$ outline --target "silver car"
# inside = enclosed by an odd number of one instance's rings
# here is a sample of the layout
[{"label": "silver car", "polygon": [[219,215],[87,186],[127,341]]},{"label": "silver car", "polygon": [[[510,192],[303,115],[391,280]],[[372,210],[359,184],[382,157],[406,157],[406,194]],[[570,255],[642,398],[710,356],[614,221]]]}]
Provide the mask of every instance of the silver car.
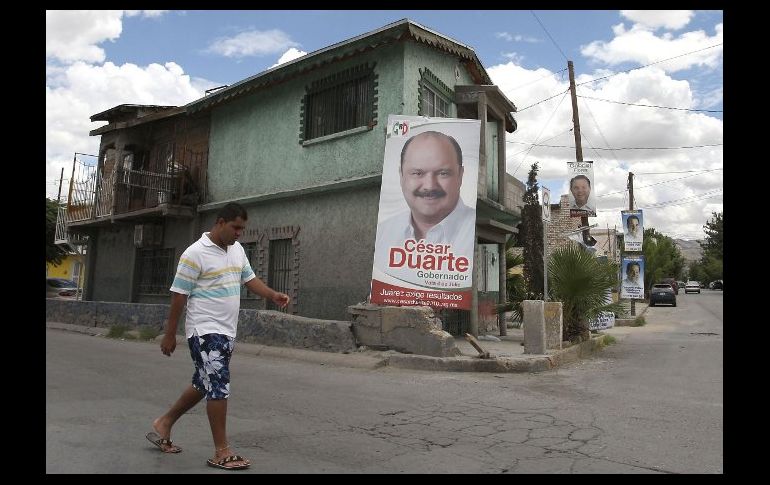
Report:
[{"label": "silver car", "polygon": [[50,277],[46,279],[46,298],[63,299],[77,299],[78,288],[76,283],[67,279]]}]

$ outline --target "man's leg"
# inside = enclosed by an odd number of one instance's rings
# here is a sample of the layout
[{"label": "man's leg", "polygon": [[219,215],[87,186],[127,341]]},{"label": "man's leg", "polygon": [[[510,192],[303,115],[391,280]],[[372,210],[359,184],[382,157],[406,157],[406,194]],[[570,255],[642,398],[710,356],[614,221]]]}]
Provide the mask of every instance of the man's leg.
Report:
[{"label": "man's leg", "polygon": [[179,398],[167,412],[167,413],[157,418],[153,422],[153,427],[161,438],[170,439],[170,435],[172,427],[179,418],[198,403],[205,395],[190,385],[182,394]]},{"label": "man's leg", "polygon": [[[226,427],[227,405],[228,399],[212,399],[207,401],[207,413],[210,425],[215,448],[214,462],[218,462],[226,457],[234,454],[230,449],[227,439]],[[225,464],[225,466],[238,466],[251,463],[245,459],[242,461],[235,461]]]}]

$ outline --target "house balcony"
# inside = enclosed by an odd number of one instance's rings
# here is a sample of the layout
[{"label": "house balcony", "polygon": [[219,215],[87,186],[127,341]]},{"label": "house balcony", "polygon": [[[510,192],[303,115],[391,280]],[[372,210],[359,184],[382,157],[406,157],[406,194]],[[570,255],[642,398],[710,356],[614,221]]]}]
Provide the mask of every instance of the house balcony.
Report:
[{"label": "house balcony", "polygon": [[186,172],[159,173],[140,170],[116,169],[108,177],[94,177],[95,173],[75,181],[72,198],[61,216],[65,227],[61,233],[62,237],[66,230],[72,229],[105,226],[117,222],[136,222],[150,218],[165,217],[194,218],[199,196]]}]

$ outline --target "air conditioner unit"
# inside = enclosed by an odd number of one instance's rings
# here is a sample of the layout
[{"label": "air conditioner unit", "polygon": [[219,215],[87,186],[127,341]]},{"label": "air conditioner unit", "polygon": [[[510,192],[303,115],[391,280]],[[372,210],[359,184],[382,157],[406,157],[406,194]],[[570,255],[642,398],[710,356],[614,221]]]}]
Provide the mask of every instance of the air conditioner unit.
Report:
[{"label": "air conditioner unit", "polygon": [[163,242],[163,226],[158,224],[136,224],[134,232],[134,245],[138,248],[155,247],[162,246]]}]

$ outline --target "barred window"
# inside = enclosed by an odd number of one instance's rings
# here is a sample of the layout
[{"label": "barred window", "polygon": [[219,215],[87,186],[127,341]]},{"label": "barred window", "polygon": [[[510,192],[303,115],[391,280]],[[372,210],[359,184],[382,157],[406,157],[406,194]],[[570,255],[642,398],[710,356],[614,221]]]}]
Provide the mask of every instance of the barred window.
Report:
[{"label": "barred window", "polygon": [[426,85],[423,85],[421,95],[422,99],[420,115],[435,117],[450,117],[449,101]]},{"label": "barred window", "polygon": [[[248,243],[241,243],[252,269],[256,273],[257,271],[257,252],[258,250],[256,242],[252,242]],[[245,284],[241,286],[241,290],[240,295],[241,299],[253,300],[259,298],[257,294],[250,291]]]},{"label": "barred window", "polygon": [[419,115],[434,117],[452,117],[452,110],[451,110],[453,95],[452,91],[436,76],[427,68],[420,71],[421,77],[419,83]]},{"label": "barred window", "polygon": [[375,118],[376,94],[376,88],[375,75],[372,67],[364,65],[345,71],[315,82],[308,89],[304,100],[303,115],[302,140],[309,140],[360,127],[369,126]]},{"label": "barred window", "polygon": [[175,268],[174,248],[166,248],[164,249],[142,249],[138,250],[137,258],[138,274],[138,294],[143,295],[167,295],[172,284]]},{"label": "barred window", "polygon": [[[292,258],[293,254],[292,239],[270,239],[269,246],[269,261],[268,286],[279,292],[290,293],[292,270]],[[281,309],[275,305],[272,301],[268,301],[268,309],[277,310],[286,312],[287,308]]]}]

